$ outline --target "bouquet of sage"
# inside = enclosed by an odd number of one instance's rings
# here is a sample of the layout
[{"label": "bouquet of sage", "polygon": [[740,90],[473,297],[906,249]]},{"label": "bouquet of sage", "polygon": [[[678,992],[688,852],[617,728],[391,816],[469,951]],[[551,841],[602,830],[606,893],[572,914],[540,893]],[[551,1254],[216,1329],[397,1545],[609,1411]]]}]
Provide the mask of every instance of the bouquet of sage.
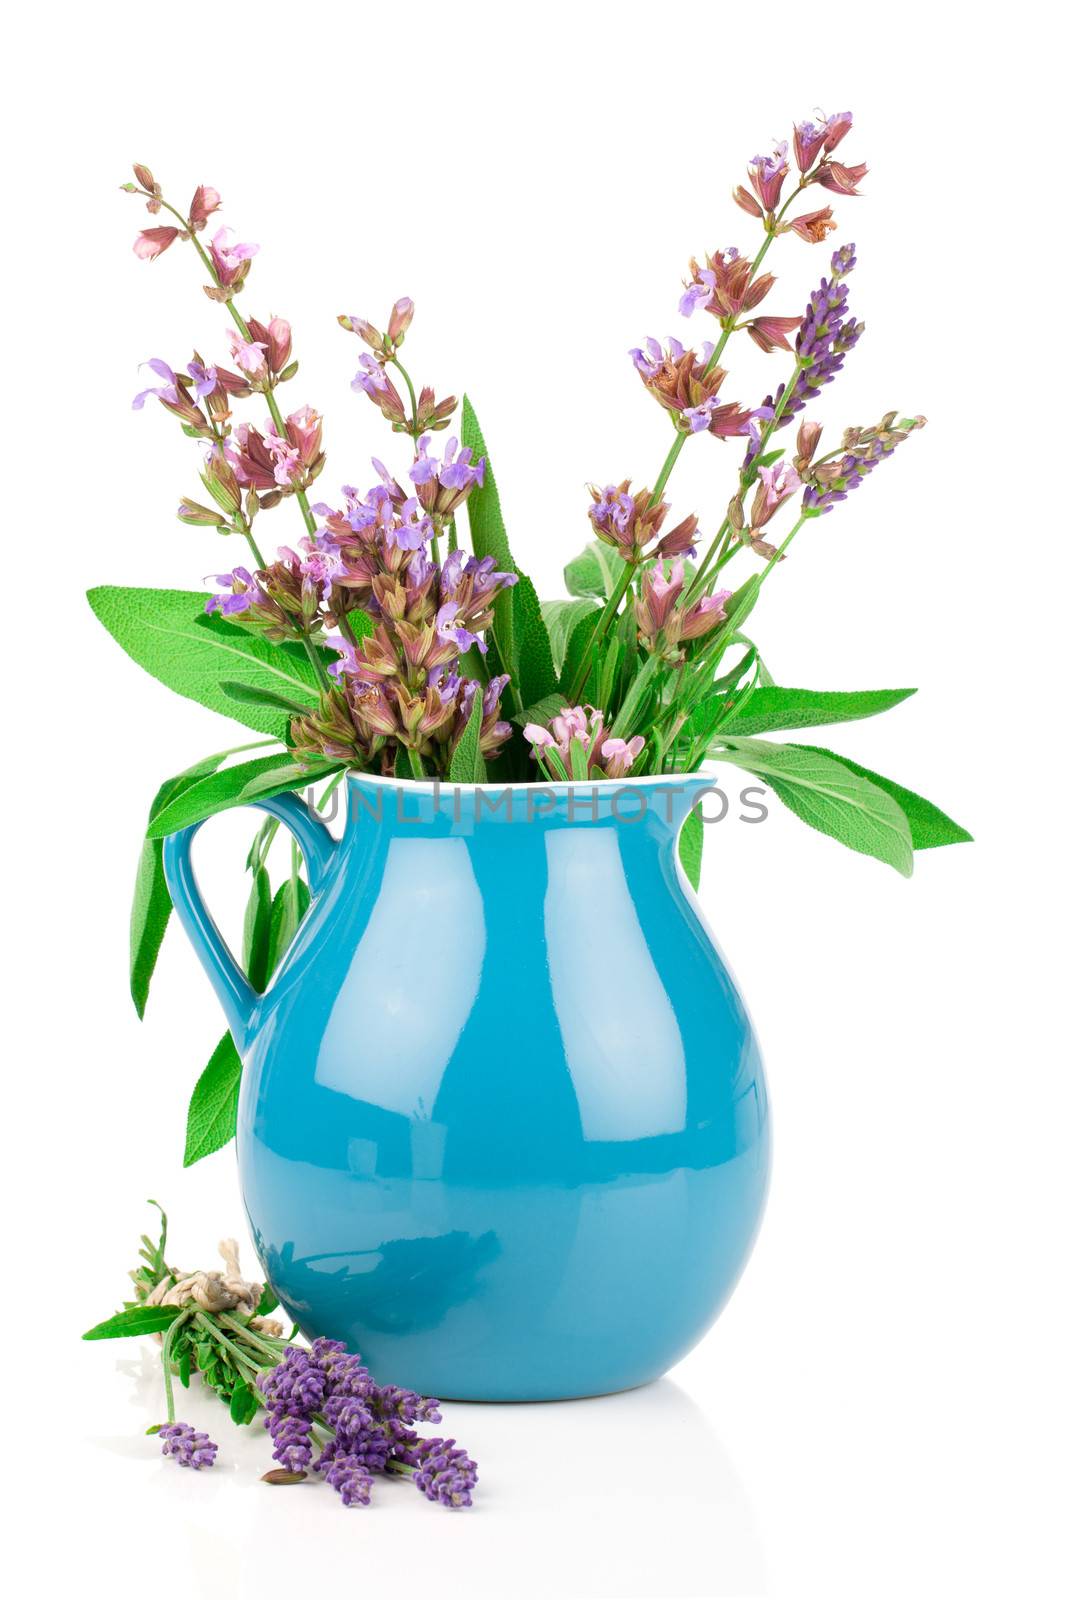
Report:
[{"label": "bouquet of sage", "polygon": [[[413,301],[399,298],[380,329],[354,313],[337,319],[362,345],[352,385],[396,436],[395,460],[372,459],[370,479],[319,498],[326,461],[322,415],[307,403],[289,409],[281,395],[299,374],[288,320],[241,311],[258,248],[218,224],[220,193],[202,184],[182,211],[143,164],[123,188],[144,200],[154,222],[137,236],[134,254],[151,263],[179,244],[202,273],[204,291],[228,319],[229,366],[194,351],[184,367],[149,359],[153,381],[132,403],[157,402],[197,447],[199,488],[176,508],[186,528],[236,541],[245,554],[215,578],[211,593],[101,586],[89,594],[95,614],[136,662],[174,690],[247,726],[259,740],[213,754],[161,784],[152,806],[135,890],[131,960],[132,997],[142,1015],[170,909],[159,844],[165,835],[240,803],[319,785],[320,804],[348,770],[451,783],[580,783],[696,772],[708,764],[737,766],[756,776],[808,825],[909,875],[914,852],[971,837],[928,800],[835,752],[762,736],[866,717],[898,705],[913,689],[825,690],[785,687],[773,680],[751,628],[762,589],[892,454],[925,423],[895,410],[828,435],[816,415],[864,332],[850,305],[856,247],[833,243],[835,203],[854,197],[867,167],[840,159],[853,119],[845,112],[797,124],[791,141],[753,158],[733,196],[754,233],[756,248],[719,247],[688,263],[677,315],[710,338],[650,337],[629,352],[667,446],[650,487],[629,475],[589,488],[586,541],[562,574],[568,597],[543,603],[511,552],[492,466],[474,407],[417,382],[408,367]],[[267,870],[276,821],[259,828],[246,860],[251,879],[243,959],[252,986],[263,990],[309,904],[297,846],[277,888]],[[232,1135],[240,1064],[226,1034],[196,1087],[187,1126],[187,1163],[217,1148]],[[714,515],[672,509],[666,497],[675,463],[692,439],[697,450],[736,450]],[[775,280],[764,264],[779,240],[828,253],[805,305],[767,309]],[[764,394],[739,398],[723,363],[730,341],[742,332],[781,367]],[[694,812],[680,835],[681,864],[696,887],[703,833]],[[296,512],[295,533],[267,557],[264,519],[288,506]]]}]

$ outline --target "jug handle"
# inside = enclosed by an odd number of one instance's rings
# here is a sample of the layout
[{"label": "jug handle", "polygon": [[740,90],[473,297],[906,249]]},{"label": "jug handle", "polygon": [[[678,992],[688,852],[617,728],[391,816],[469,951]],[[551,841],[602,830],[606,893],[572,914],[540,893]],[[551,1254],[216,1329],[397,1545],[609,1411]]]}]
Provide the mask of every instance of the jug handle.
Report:
[{"label": "jug handle", "polygon": [[[218,996],[239,1053],[246,1047],[256,1007],[262,996],[252,987],[219,931],[202,898],[191,860],[191,844],[202,823],[198,823],[167,836],[163,842],[163,867],[174,908]],[[286,825],[296,838],[304,857],[312,900],[322,891],[337,846],[324,821],[294,794],[284,793],[249,802]]]}]

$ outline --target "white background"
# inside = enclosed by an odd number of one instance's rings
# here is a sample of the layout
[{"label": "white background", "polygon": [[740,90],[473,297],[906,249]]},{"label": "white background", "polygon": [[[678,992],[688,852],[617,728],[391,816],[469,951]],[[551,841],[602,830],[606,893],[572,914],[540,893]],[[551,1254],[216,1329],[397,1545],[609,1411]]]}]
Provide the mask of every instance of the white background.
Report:
[{"label": "white background", "polygon": [[[157,1596],[427,1590],[444,1596],[1049,1595],[1062,1592],[1063,1386],[1062,715],[1061,282],[1062,141],[1050,121],[1063,45],[1034,7],[880,7],[386,6],[35,7],[9,63],[5,134],[7,223],[7,619],[17,633],[5,721],[12,807],[4,879],[13,978],[8,1013],[5,1448],[37,1577],[93,1596],[144,1584]],[[190,251],[139,264],[129,248],[145,212],[117,187],[143,159],[183,203],[199,180],[217,185],[239,237],[261,243],[244,309],[289,316],[302,371],[284,397],[327,413],[325,490],[369,482],[368,455],[403,458],[374,411],[348,388],[359,347],[334,321],[342,309],[381,320],[402,292],[419,308],[407,350],[418,379],[473,395],[493,454],[513,545],[547,597],[586,536],[584,482],[655,475],[670,434],[625,356],[645,333],[686,332],[674,309],[689,254],[760,237],[728,197],[746,162],[815,106],[856,112],[842,159],[870,163],[865,199],[833,202],[860,255],[852,299],[869,332],[818,412],[831,433],[896,407],[931,420],[848,506],[806,532],[760,602],[757,635],[779,682],[829,688],[920,684],[923,693],[884,719],[826,732],[826,742],[928,794],[974,830],[976,845],[920,855],[911,883],[811,832],[776,805],[766,826],[710,829],[702,900],[761,1030],[777,1124],[773,1196],[753,1262],[719,1325],[667,1381],[626,1397],[548,1408],[449,1407],[446,1421],[484,1469],[478,1510],[454,1517],[389,1484],[369,1512],[346,1512],[326,1489],[274,1492],[257,1483],[269,1452],[199,1403],[184,1408],[222,1439],[225,1463],[198,1477],[163,1462],[142,1428],[162,1415],[153,1345],[80,1345],[77,1334],[117,1306],[150,1193],[169,1205],[180,1263],[211,1265],[214,1239],[241,1225],[232,1151],[181,1171],[185,1101],[222,1024],[181,933],[168,936],[145,1024],[128,1005],[125,971],[128,894],[145,810],[160,779],[231,740],[232,724],[169,694],[126,661],[80,597],[95,582],[192,587],[238,554],[172,517],[178,493],[195,491],[194,448],[159,409],[129,410],[145,357],[224,356],[225,314],[205,300]],[[690,444],[672,483],[674,505],[717,525],[736,462],[731,446]],[[780,283],[766,309],[798,313],[829,252],[788,237],[771,252]],[[233,925],[247,822],[214,823],[203,873]],[[728,393],[755,403],[788,364],[733,342]],[[300,532],[289,504],[264,521],[262,538],[288,542]]]}]

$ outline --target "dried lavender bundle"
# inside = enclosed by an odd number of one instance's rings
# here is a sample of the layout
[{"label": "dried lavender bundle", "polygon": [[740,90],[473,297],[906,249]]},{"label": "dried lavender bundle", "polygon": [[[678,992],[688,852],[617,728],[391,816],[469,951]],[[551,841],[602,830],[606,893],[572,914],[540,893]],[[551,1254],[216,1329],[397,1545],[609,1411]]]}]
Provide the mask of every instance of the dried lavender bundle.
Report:
[{"label": "dried lavender bundle", "polygon": [[187,1389],[194,1374],[219,1397],[237,1424],[249,1424],[261,1414],[279,1467],[264,1473],[264,1481],[277,1485],[303,1482],[313,1471],[334,1489],[346,1506],[369,1504],[374,1475],[407,1476],[425,1497],[454,1510],[471,1506],[478,1465],[451,1439],[421,1437],[413,1424],[442,1420],[438,1401],[392,1385],[377,1385],[359,1357],[337,1340],[319,1338],[306,1345],[296,1344],[268,1314],[278,1305],[272,1291],[242,1278],[235,1244],[227,1239],[219,1246],[227,1270],[184,1274],[166,1265],[167,1218],[163,1211],[159,1241],[142,1236],[139,1266],[131,1273],[135,1294],[122,1311],[85,1333],[88,1340],[154,1334],[159,1338],[167,1420],[147,1429],[161,1438],[162,1453],[181,1466],[197,1470],[213,1466],[219,1449],[207,1434],[175,1418],[174,1377]]}]

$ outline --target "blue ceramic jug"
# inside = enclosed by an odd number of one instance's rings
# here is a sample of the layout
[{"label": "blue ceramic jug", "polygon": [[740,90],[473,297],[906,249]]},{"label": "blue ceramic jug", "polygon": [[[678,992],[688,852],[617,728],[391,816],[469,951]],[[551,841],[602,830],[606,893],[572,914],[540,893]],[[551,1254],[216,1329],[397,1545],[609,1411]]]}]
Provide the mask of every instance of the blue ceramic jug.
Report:
[{"label": "blue ceramic jug", "polygon": [[482,787],[403,782],[363,775],[348,778],[348,821],[340,842],[291,794],[257,803],[291,828],[306,858],[312,905],[266,994],[251,989],[204,906],[190,865],[192,827],[165,840],[164,864],[175,907],[216,988],[244,1065],[236,1139],[244,1202],[261,1262],[284,1307],[309,1336],[335,1336],[361,1352],[376,1378],[444,1398],[513,1401],[579,1397],[625,1389],[659,1377],[701,1338],[736,1284],[758,1228],[768,1179],[769,1115],[759,1052],[742,1000],[678,869],[676,835],[708,779],[691,777]]}]

